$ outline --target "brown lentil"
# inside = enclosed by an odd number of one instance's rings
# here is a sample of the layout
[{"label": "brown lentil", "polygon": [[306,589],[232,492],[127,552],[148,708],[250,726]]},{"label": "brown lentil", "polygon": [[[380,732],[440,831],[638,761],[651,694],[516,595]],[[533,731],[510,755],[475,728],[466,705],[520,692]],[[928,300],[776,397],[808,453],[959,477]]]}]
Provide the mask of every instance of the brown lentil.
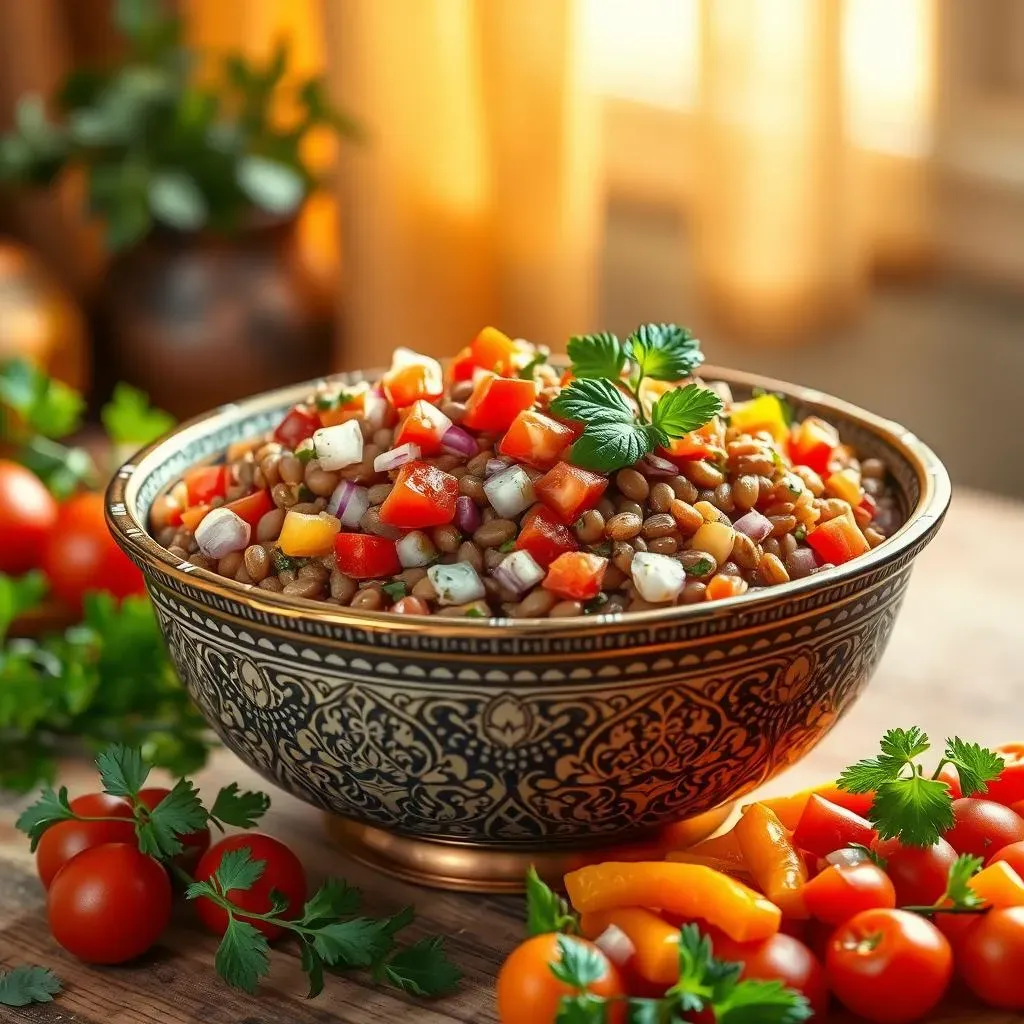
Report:
[{"label": "brown lentil", "polygon": [[619,491],[628,499],[635,502],[641,502],[648,498],[649,486],[645,477],[634,468],[624,468],[619,470],[615,477],[615,483]]},{"label": "brown lentil", "polygon": [[285,513],[283,509],[275,509],[262,516],[257,525],[256,534],[256,539],[261,542],[275,540],[280,534],[284,519]]},{"label": "brown lentil", "polygon": [[580,601],[574,600],[563,600],[551,607],[547,615],[552,618],[574,616],[582,614],[582,605]]},{"label": "brown lentil", "polygon": [[359,590],[352,599],[350,603],[351,607],[366,610],[379,610],[383,608],[385,601],[385,596],[378,586],[371,586]]},{"label": "brown lentil", "polygon": [[547,615],[557,602],[557,598],[549,591],[538,587],[526,595],[523,599],[513,606],[511,613],[513,617],[519,618],[542,617]]},{"label": "brown lentil", "polygon": [[679,598],[679,601],[684,604],[689,604],[700,603],[706,600],[706,584],[695,580],[691,580],[686,582]]},{"label": "brown lentil", "polygon": [[446,553],[452,553],[456,551],[462,539],[460,531],[455,527],[449,524],[435,527],[430,532],[431,539],[439,551]]},{"label": "brown lentil", "polygon": [[716,558],[708,552],[697,549],[690,549],[680,553],[679,560],[688,576],[700,579],[708,579],[718,571],[718,564]]},{"label": "brown lentil", "polygon": [[483,568],[483,556],[481,550],[471,541],[468,540],[461,543],[456,553],[456,561],[471,564],[478,574],[482,572]]},{"label": "brown lentil", "polygon": [[451,420],[455,423],[461,422],[466,412],[466,406],[464,402],[446,401],[440,407],[442,412]]},{"label": "brown lentil", "polygon": [[515,537],[518,529],[515,522],[507,519],[497,518],[482,524],[473,534],[473,542],[481,549],[499,547]]},{"label": "brown lentil", "polygon": [[304,467],[300,460],[293,455],[285,455],[280,458],[278,465],[278,472],[281,480],[285,483],[294,485],[301,483],[304,479]]},{"label": "brown lentil", "polygon": [[450,389],[450,396],[453,401],[464,402],[469,398],[473,390],[473,384],[472,380],[466,380],[453,383]]},{"label": "brown lentil", "polygon": [[735,507],[731,484],[724,482],[714,489],[713,496],[711,500],[716,507],[723,512],[728,513],[734,513]]},{"label": "brown lentil", "polygon": [[841,499],[831,498],[827,499],[815,499],[815,507],[819,513],[819,523],[823,523],[845,515],[849,515],[852,511],[851,507],[848,502]]},{"label": "brown lentil", "polygon": [[797,527],[797,520],[795,516],[791,514],[768,516],[772,526],[772,536],[779,537],[789,533]]},{"label": "brown lentil", "polygon": [[486,450],[480,452],[468,461],[467,466],[469,473],[481,479],[485,474],[487,462],[495,456],[493,450]]},{"label": "brown lentil", "polygon": [[762,559],[758,569],[758,575],[763,582],[768,585],[775,585],[790,581],[790,576],[782,560],[777,555],[767,555]]},{"label": "brown lentil", "polygon": [[260,460],[259,465],[259,470],[265,484],[265,486],[272,487],[280,481],[279,466],[281,456],[275,453],[267,455]]},{"label": "brown lentil", "polygon": [[732,550],[730,557],[743,568],[749,570],[756,569],[761,559],[761,552],[757,544],[749,537],[737,531],[734,537]]},{"label": "brown lentil", "polygon": [[679,543],[675,537],[671,536],[661,536],[648,541],[648,550],[655,553],[669,555],[673,555],[678,551]]},{"label": "brown lentil", "polygon": [[506,558],[508,553],[492,547],[487,549],[483,552],[485,569],[489,571],[494,569],[498,565]]},{"label": "brown lentil", "polygon": [[330,574],[329,587],[331,597],[340,604],[348,604],[358,589],[356,581],[352,578],[336,569]]},{"label": "brown lentil", "polygon": [[380,506],[370,506],[359,521],[360,529],[364,532],[391,539],[399,539],[402,535],[402,531],[380,520]]},{"label": "brown lentil", "polygon": [[616,513],[616,507],[614,502],[608,497],[602,497],[597,506],[597,510],[599,511],[606,522],[612,518]]},{"label": "brown lentil", "polygon": [[271,567],[271,560],[266,550],[262,545],[254,544],[246,548],[243,556],[246,569],[253,581],[259,583],[269,575]]},{"label": "brown lentil", "polygon": [[[574,530],[577,537],[583,544],[596,544],[604,537],[606,524],[603,516],[599,511],[593,509],[585,512],[575,523]],[[512,523],[513,529],[516,524]]]},{"label": "brown lentil", "polygon": [[481,505],[488,504],[488,501],[481,477],[471,474],[466,474],[459,479],[459,494],[470,497],[476,503]]},{"label": "brown lentil", "polygon": [[677,498],[691,504],[698,500],[698,491],[695,485],[685,477],[680,474],[671,478],[668,482]]},{"label": "brown lentil", "polygon": [[659,481],[651,487],[648,501],[651,508],[656,512],[665,512],[669,511],[670,505],[675,499],[675,494],[671,486],[667,483],[663,481]]},{"label": "brown lentil", "polygon": [[417,597],[427,600],[436,600],[437,593],[435,588],[429,577],[424,577],[411,588],[411,595]]},{"label": "brown lentil", "polygon": [[724,481],[724,474],[714,466],[707,462],[699,460],[695,460],[687,463],[683,470],[683,473],[696,487],[714,489]]},{"label": "brown lentil", "polygon": [[864,530],[864,535],[870,546],[872,548],[876,547],[886,539],[884,534],[873,527],[869,527]]},{"label": "brown lentil", "polygon": [[377,506],[383,503],[390,494],[393,488],[393,484],[388,483],[374,485],[367,490],[367,496],[371,506]]},{"label": "brown lentil", "polygon": [[258,584],[259,588],[271,592],[279,593],[283,591],[283,586],[278,577],[267,577]]},{"label": "brown lentil", "polygon": [[287,509],[296,504],[298,499],[297,498],[296,489],[291,485],[283,483],[277,483],[271,489],[271,497],[275,505],[280,508]]},{"label": "brown lentil", "polygon": [[631,544],[623,542],[614,542],[613,547],[611,561],[616,567],[628,577],[631,570],[632,560],[635,553],[635,549]]},{"label": "brown lentil", "polygon": [[664,537],[675,532],[676,526],[674,518],[666,513],[657,513],[650,516],[643,522],[642,533],[643,537],[649,540],[655,538]]},{"label": "brown lentil", "polygon": [[629,511],[616,513],[606,522],[604,532],[611,541],[624,541],[631,540],[639,534],[643,526],[643,521],[639,513]]}]

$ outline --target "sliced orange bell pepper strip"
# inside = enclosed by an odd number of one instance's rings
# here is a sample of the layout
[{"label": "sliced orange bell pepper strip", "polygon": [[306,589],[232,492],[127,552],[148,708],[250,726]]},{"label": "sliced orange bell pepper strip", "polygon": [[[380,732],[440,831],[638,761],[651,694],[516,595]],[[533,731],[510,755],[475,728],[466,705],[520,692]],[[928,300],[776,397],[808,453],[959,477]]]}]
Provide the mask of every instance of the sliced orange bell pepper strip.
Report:
[{"label": "sliced orange bell pepper strip", "polygon": [[778,931],[781,919],[780,909],[758,893],[732,878],[703,865],[662,862],[608,862],[584,867],[567,874],[564,879],[567,892],[574,907],[580,914],[632,907],[664,910],[688,919],[700,918],[719,928],[736,941],[745,942],[767,938]]},{"label": "sliced orange bell pepper strip", "polygon": [[738,867],[735,863],[711,856],[701,855],[691,850],[669,851],[665,856],[666,860],[674,863],[702,865],[729,876],[745,884],[752,885],[754,880],[749,871],[744,867]]},{"label": "sliced orange bell pepper strip", "polygon": [[679,977],[679,949],[680,929],[668,923],[652,911],[641,908],[621,908],[621,909],[583,914],[580,920],[580,926],[583,936],[592,940],[597,939],[610,925],[619,928],[626,936],[635,949],[633,964],[638,973],[646,980],[668,986],[675,984]]},{"label": "sliced orange bell pepper strip", "polygon": [[987,904],[997,909],[1020,906],[1024,906],[1024,881],[1016,871],[1005,861],[995,861],[970,879],[969,886]]},{"label": "sliced orange bell pepper strip", "polygon": [[786,918],[806,918],[808,914],[803,902],[802,889],[808,877],[805,861],[793,844],[787,831],[774,811],[762,804],[754,804],[746,809],[735,827],[737,838],[747,866],[756,883],[770,900],[780,908]]},{"label": "sliced orange bell pepper strip", "polygon": [[[811,795],[817,795],[829,801],[866,818],[874,799],[874,793],[854,794],[842,790],[833,782],[827,782],[790,795],[768,798],[757,801],[762,805],[774,811],[783,825],[791,831],[795,829]],[[747,805],[742,809],[746,811],[751,805]]]}]

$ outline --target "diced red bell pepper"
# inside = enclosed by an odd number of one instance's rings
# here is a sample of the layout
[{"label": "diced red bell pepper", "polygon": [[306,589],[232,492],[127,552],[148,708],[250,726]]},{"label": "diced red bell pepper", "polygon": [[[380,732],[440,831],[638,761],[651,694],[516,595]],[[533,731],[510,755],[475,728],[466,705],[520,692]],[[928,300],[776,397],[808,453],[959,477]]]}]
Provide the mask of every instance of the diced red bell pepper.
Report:
[{"label": "diced red bell pepper", "polygon": [[225,496],[227,484],[227,467],[223,465],[198,467],[185,473],[184,480],[187,488],[189,505],[208,504],[212,502],[214,498]]},{"label": "diced red bell pepper", "polygon": [[450,363],[449,370],[450,377],[453,382],[458,382],[472,379],[476,363],[471,348],[467,346],[460,350]]},{"label": "diced red bell pepper", "polygon": [[394,447],[410,442],[417,444],[424,455],[432,455],[440,451],[442,438],[453,422],[433,404],[421,399],[413,403],[399,427],[394,439]]},{"label": "diced red bell pepper", "polygon": [[396,408],[404,408],[421,399],[434,400],[440,398],[443,393],[443,378],[439,362],[425,355],[422,362],[407,362],[397,366],[383,376],[382,383],[386,396]]},{"label": "diced red bell pepper", "polygon": [[343,573],[357,579],[373,579],[393,576],[403,570],[397,553],[395,541],[383,537],[354,533],[339,533],[335,539],[335,551],[337,568]]},{"label": "diced red bell pepper", "polygon": [[274,510],[275,506],[269,492],[264,489],[231,502],[225,506],[246,522],[255,530],[261,518],[269,512]]},{"label": "diced red bell pepper", "polygon": [[463,420],[463,426],[476,430],[502,433],[508,430],[518,413],[533,406],[537,396],[537,387],[534,381],[499,377],[489,372],[478,380],[470,397]]},{"label": "diced red bell pepper", "polygon": [[512,377],[518,374],[517,356],[523,356],[523,347],[498,329],[489,326],[483,328],[472,342],[470,348],[475,366],[489,370],[501,376]]},{"label": "diced red bell pepper", "polygon": [[536,496],[550,508],[564,524],[572,524],[581,514],[597,505],[609,482],[607,477],[561,461],[534,484]]},{"label": "diced red bell pepper", "polygon": [[401,467],[391,492],[380,507],[380,522],[404,529],[416,529],[450,523],[454,519],[459,487],[458,478],[424,462],[411,462]]},{"label": "diced red bell pepper", "polygon": [[873,519],[877,511],[877,502],[871,494],[864,493],[860,499],[859,507]]},{"label": "diced red bell pepper", "polygon": [[528,409],[519,413],[500,442],[499,451],[504,455],[542,470],[550,469],[558,460],[563,449],[575,440],[577,433],[572,427],[533,410]]},{"label": "diced red bell pepper", "polygon": [[812,794],[809,799],[793,834],[793,843],[798,849],[813,853],[822,858],[835,851],[853,844],[858,844],[870,848],[878,834],[869,821],[857,814]]},{"label": "diced red bell pepper", "polygon": [[578,544],[572,532],[555,518],[551,511],[543,505],[537,504],[527,513],[522,522],[520,532],[515,544],[516,549],[527,551],[541,567],[546,568],[563,553],[577,550]]},{"label": "diced red bell pepper", "polygon": [[314,432],[320,428],[322,422],[316,412],[302,405],[297,405],[290,410],[275,430],[274,435],[275,440],[286,448],[294,451],[302,441],[312,436]]},{"label": "diced red bell pepper", "polygon": [[600,591],[604,575],[608,565],[608,559],[589,552],[575,551],[562,554],[552,562],[542,583],[542,587],[565,599],[585,601],[595,597]]},{"label": "diced red bell pepper", "polygon": [[838,434],[831,425],[817,417],[811,416],[792,426],[790,435],[789,448],[790,458],[794,464],[806,466],[823,477],[827,473],[832,454],[839,442]]},{"label": "diced red bell pepper", "polygon": [[870,550],[870,546],[853,518],[851,512],[823,523],[807,534],[807,542],[823,561],[837,565],[842,564]]}]

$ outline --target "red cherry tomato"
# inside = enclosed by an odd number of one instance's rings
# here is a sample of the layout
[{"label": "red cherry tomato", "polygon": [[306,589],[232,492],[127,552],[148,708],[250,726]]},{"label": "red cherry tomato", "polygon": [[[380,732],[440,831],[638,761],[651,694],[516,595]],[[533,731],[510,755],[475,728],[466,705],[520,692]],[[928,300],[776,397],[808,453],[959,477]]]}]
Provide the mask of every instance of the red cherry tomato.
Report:
[{"label": "red cherry tomato", "polygon": [[250,525],[251,529],[255,531],[262,516],[276,508],[267,490],[260,490],[254,493],[227,503],[225,507],[229,509]]},{"label": "red cherry tomato", "polygon": [[576,438],[576,432],[566,424],[533,410],[525,410],[519,413],[500,442],[499,451],[504,455],[542,470],[550,469],[559,459],[562,452]]},{"label": "red cherry tomato", "polygon": [[537,386],[533,381],[505,378],[487,374],[478,380],[468,401],[462,424],[469,429],[502,433],[508,430],[518,413],[533,406],[537,396]]},{"label": "red cherry tomato", "polygon": [[896,907],[896,892],[890,877],[874,863],[866,862],[850,866],[830,866],[811,879],[803,888],[804,901],[809,913],[820,921],[836,925],[843,923],[864,910]]},{"label": "red cherry tomato", "polygon": [[945,892],[950,867],[956,859],[956,851],[942,838],[928,848],[905,846],[895,839],[876,841],[872,846],[873,850],[886,861],[885,870],[894,885],[897,906],[923,906],[935,903]]},{"label": "red cherry tomato", "polygon": [[115,817],[124,820],[112,821],[62,821],[48,828],[42,837],[36,851],[37,871],[44,887],[48,889],[56,875],[66,863],[83,851],[104,844],[117,843],[136,844],[136,837],[132,807],[127,800],[104,793],[92,793],[77,797],[70,801],[71,808],[79,815],[98,818]]},{"label": "red cherry tomato", "polygon": [[987,799],[961,798],[953,801],[954,827],[945,833],[944,838],[958,853],[975,855],[986,859],[1005,846],[1024,840],[1024,818],[1005,805]]},{"label": "red cherry tomato", "polygon": [[987,799],[1008,805],[1024,801],[1024,743],[1010,743],[997,746],[993,749],[1002,756],[1005,766],[999,777],[988,784],[986,792],[982,795]]},{"label": "red cherry tomato", "polygon": [[[204,827],[194,832],[177,836],[183,847],[182,852],[175,857],[175,862],[185,870],[190,871],[194,868],[210,845],[210,833],[208,828]],[[170,789],[154,787],[141,790],[138,795],[139,801],[152,811],[169,793]]]},{"label": "red cherry tomato", "polygon": [[[553,1024],[557,1016],[561,997],[573,994],[573,990],[554,976],[550,969],[551,964],[558,962],[560,956],[556,934],[542,934],[526,940],[513,951],[502,966],[498,975],[496,989],[499,1024]],[[617,969],[592,943],[582,939],[572,940],[590,946],[605,962],[605,974],[590,986],[590,991],[605,998],[624,995],[624,988]],[[608,1024],[622,1024],[624,1017],[623,1003],[614,1003],[607,1017]]]},{"label": "red cherry tomato", "polygon": [[952,798],[957,799],[962,798],[962,790],[959,779],[959,775],[955,767],[951,764],[945,764],[941,769],[939,773],[938,779],[946,784]]},{"label": "red cherry tomato", "polygon": [[[264,861],[264,872],[251,888],[246,890],[230,890],[227,895],[229,900],[241,909],[264,914],[271,910],[270,891],[275,890],[287,898],[288,904],[281,916],[291,919],[299,915],[306,897],[307,885],[305,872],[298,858],[286,845],[267,835],[249,832],[224,838],[210,848],[200,860],[195,872],[197,881],[208,881],[218,869],[225,853],[242,848],[248,849],[253,860]],[[222,935],[227,930],[228,920],[226,911],[208,899],[200,898],[195,903],[198,915],[204,926],[214,934]],[[249,921],[271,941],[285,932],[280,926],[238,915],[239,919]]]},{"label": "red cherry tomato", "polygon": [[829,993],[824,969],[816,956],[802,941],[780,932],[761,942],[749,943],[738,943],[724,935],[716,935],[713,941],[713,952],[716,958],[731,962],[740,962],[743,966],[742,977],[769,981],[780,980],[787,986],[801,992],[807,999],[817,1020],[823,1018],[827,1013]]},{"label": "red cherry tomato", "polygon": [[0,573],[19,575],[41,564],[43,552],[48,539],[57,522],[58,511],[56,502],[37,476],[23,466],[8,460],[0,460],[0,535],[3,539],[0,549]]},{"label": "red cherry tomato", "polygon": [[109,843],[90,848],[77,855],[58,872],[49,889],[47,907],[50,928],[56,941],[70,953],[87,963],[116,964],[131,960],[145,953],[159,937],[169,922],[172,908],[172,891],[167,872],[158,861],[141,853],[133,844]]},{"label": "red cherry tomato", "polygon": [[90,590],[107,590],[117,598],[144,593],[143,577],[139,570],[118,547],[108,529],[104,519],[104,498],[99,493],[83,493],[72,497],[60,507],[57,521],[43,552],[42,565],[50,581],[54,594],[73,608],[80,608],[83,595]]},{"label": "red cherry tomato", "polygon": [[1024,906],[993,910],[979,918],[965,934],[957,948],[959,972],[972,991],[988,1005],[1005,1009],[1024,1010]]},{"label": "red cherry tomato", "polygon": [[991,855],[986,865],[999,861],[1004,861],[1024,878],[1024,840],[1006,845]]},{"label": "red cherry tomato", "polygon": [[186,486],[190,505],[203,504],[210,504],[214,498],[225,496],[228,482],[228,471],[225,465],[197,467],[186,472],[183,478]]},{"label": "red cherry tomato", "polygon": [[832,992],[848,1009],[877,1024],[902,1024],[920,1019],[939,1003],[952,976],[953,958],[948,941],[927,919],[915,914],[891,908],[863,911],[840,927],[829,942],[826,955],[826,969]]}]

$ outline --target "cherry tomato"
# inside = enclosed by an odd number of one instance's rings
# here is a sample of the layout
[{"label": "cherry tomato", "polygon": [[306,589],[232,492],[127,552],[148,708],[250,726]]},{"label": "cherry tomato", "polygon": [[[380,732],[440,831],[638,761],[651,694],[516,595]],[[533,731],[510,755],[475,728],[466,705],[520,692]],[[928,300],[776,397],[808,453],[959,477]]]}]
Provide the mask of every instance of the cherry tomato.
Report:
[{"label": "cherry tomato", "polygon": [[959,779],[959,775],[955,767],[951,764],[946,764],[941,769],[939,773],[938,779],[946,784],[952,798],[957,799],[962,798],[962,790]]},{"label": "cherry tomato", "polygon": [[989,911],[973,924],[958,947],[958,968],[961,975],[973,992],[988,1005],[1005,1009],[1024,1010],[1024,906]]},{"label": "cherry tomato", "polygon": [[[228,890],[228,899],[239,908],[257,913],[268,913],[271,908],[270,891],[275,890],[288,899],[288,904],[281,916],[291,918],[298,916],[306,897],[307,885],[305,872],[298,858],[286,845],[267,835],[249,832],[224,838],[212,846],[201,858],[195,872],[196,881],[208,881],[218,869],[225,853],[242,848],[248,849],[253,860],[265,862],[263,873],[249,890]],[[226,911],[208,899],[200,898],[195,903],[198,914],[205,927],[214,934],[222,935],[227,930],[228,920]],[[239,916],[240,920],[248,920],[271,941],[285,932],[279,925]]]},{"label": "cherry tomato", "polygon": [[998,861],[1005,861],[1024,879],[1024,840],[1004,846],[993,854],[989,859],[986,866]]},{"label": "cherry tomato", "polygon": [[961,798],[953,801],[954,827],[945,833],[944,838],[958,853],[975,855],[986,859],[1005,846],[1024,840],[1024,818],[1008,807],[987,799]]},{"label": "cherry tomato", "polygon": [[930,847],[905,846],[895,839],[879,840],[872,844],[873,850],[886,861],[885,870],[894,885],[897,906],[923,906],[935,903],[945,892],[950,867],[956,859],[956,851],[942,838]]},{"label": "cherry tomato", "polygon": [[58,511],[56,502],[38,477],[23,466],[8,460],[0,460],[0,536],[4,537],[0,550],[0,572],[16,576],[40,565],[46,543],[57,522]]},{"label": "cherry tomato", "polygon": [[983,795],[987,799],[1008,805],[1024,800],[1024,743],[1010,743],[997,746],[993,749],[1004,759],[1005,766],[999,777],[988,784],[986,791]]},{"label": "cherry tomato", "polygon": [[781,980],[785,985],[802,993],[808,1000],[816,1018],[823,1018],[827,1013],[829,993],[824,969],[816,956],[802,941],[780,932],[763,941],[751,943],[738,943],[724,935],[716,936],[713,942],[713,952],[716,958],[731,962],[740,962],[743,966],[742,977],[763,980]]},{"label": "cherry tomato", "polygon": [[76,957],[88,963],[115,964],[134,959],[147,951],[159,937],[170,920],[172,905],[172,889],[167,873],[158,861],[141,853],[134,845],[126,843],[107,843],[83,851],[66,864],[54,878],[48,893],[47,910],[52,933],[57,942]]},{"label": "cherry tomato", "polygon": [[[528,939],[516,948],[503,964],[498,976],[496,988],[498,1014],[501,1024],[555,1024],[561,997],[573,994],[573,990],[555,977],[549,967],[560,959],[556,934],[542,934]],[[605,998],[624,995],[623,984],[616,968],[591,942],[581,939],[574,940],[591,947],[605,962],[605,974],[590,986],[590,991]],[[620,1024],[624,1019],[622,1004],[614,1004],[607,1016],[608,1024]]]},{"label": "cherry tomato", "polygon": [[953,959],[949,943],[938,929],[922,916],[900,910],[876,909],[862,912],[840,927],[829,942],[826,954],[826,970],[833,994],[851,1011],[879,1024],[900,1024],[921,1019],[942,999],[952,975]]},{"label": "cherry tomato", "polygon": [[56,875],[66,863],[83,851],[103,844],[116,843],[134,844],[136,840],[132,805],[126,800],[103,793],[92,793],[77,797],[70,801],[71,810],[84,817],[116,817],[125,820],[113,821],[62,821],[48,828],[42,837],[36,851],[37,870],[44,887],[48,889]]},{"label": "cherry tomato", "polygon": [[830,866],[809,881],[803,888],[805,905],[812,916],[824,922],[839,925],[864,910],[880,908],[893,908],[896,904],[896,893],[893,883],[887,874],[875,864],[868,862],[856,865]]},{"label": "cherry tomato", "polygon": [[608,485],[608,477],[560,461],[534,484],[537,498],[547,506],[562,523],[571,526],[585,511],[596,507]]},{"label": "cherry tomato", "polygon": [[[210,833],[208,828],[204,827],[194,832],[177,836],[183,847],[182,852],[175,857],[175,862],[185,870],[191,871],[197,864],[210,845]],[[152,811],[171,791],[165,788],[154,787],[141,790],[138,795],[139,801]]]},{"label": "cherry tomato", "polygon": [[100,493],[83,493],[72,497],[60,507],[57,521],[43,552],[42,565],[50,581],[54,594],[73,608],[80,608],[83,595],[89,590],[106,590],[118,598],[144,593],[143,577],[140,571],[117,546],[104,521],[104,499]]}]

